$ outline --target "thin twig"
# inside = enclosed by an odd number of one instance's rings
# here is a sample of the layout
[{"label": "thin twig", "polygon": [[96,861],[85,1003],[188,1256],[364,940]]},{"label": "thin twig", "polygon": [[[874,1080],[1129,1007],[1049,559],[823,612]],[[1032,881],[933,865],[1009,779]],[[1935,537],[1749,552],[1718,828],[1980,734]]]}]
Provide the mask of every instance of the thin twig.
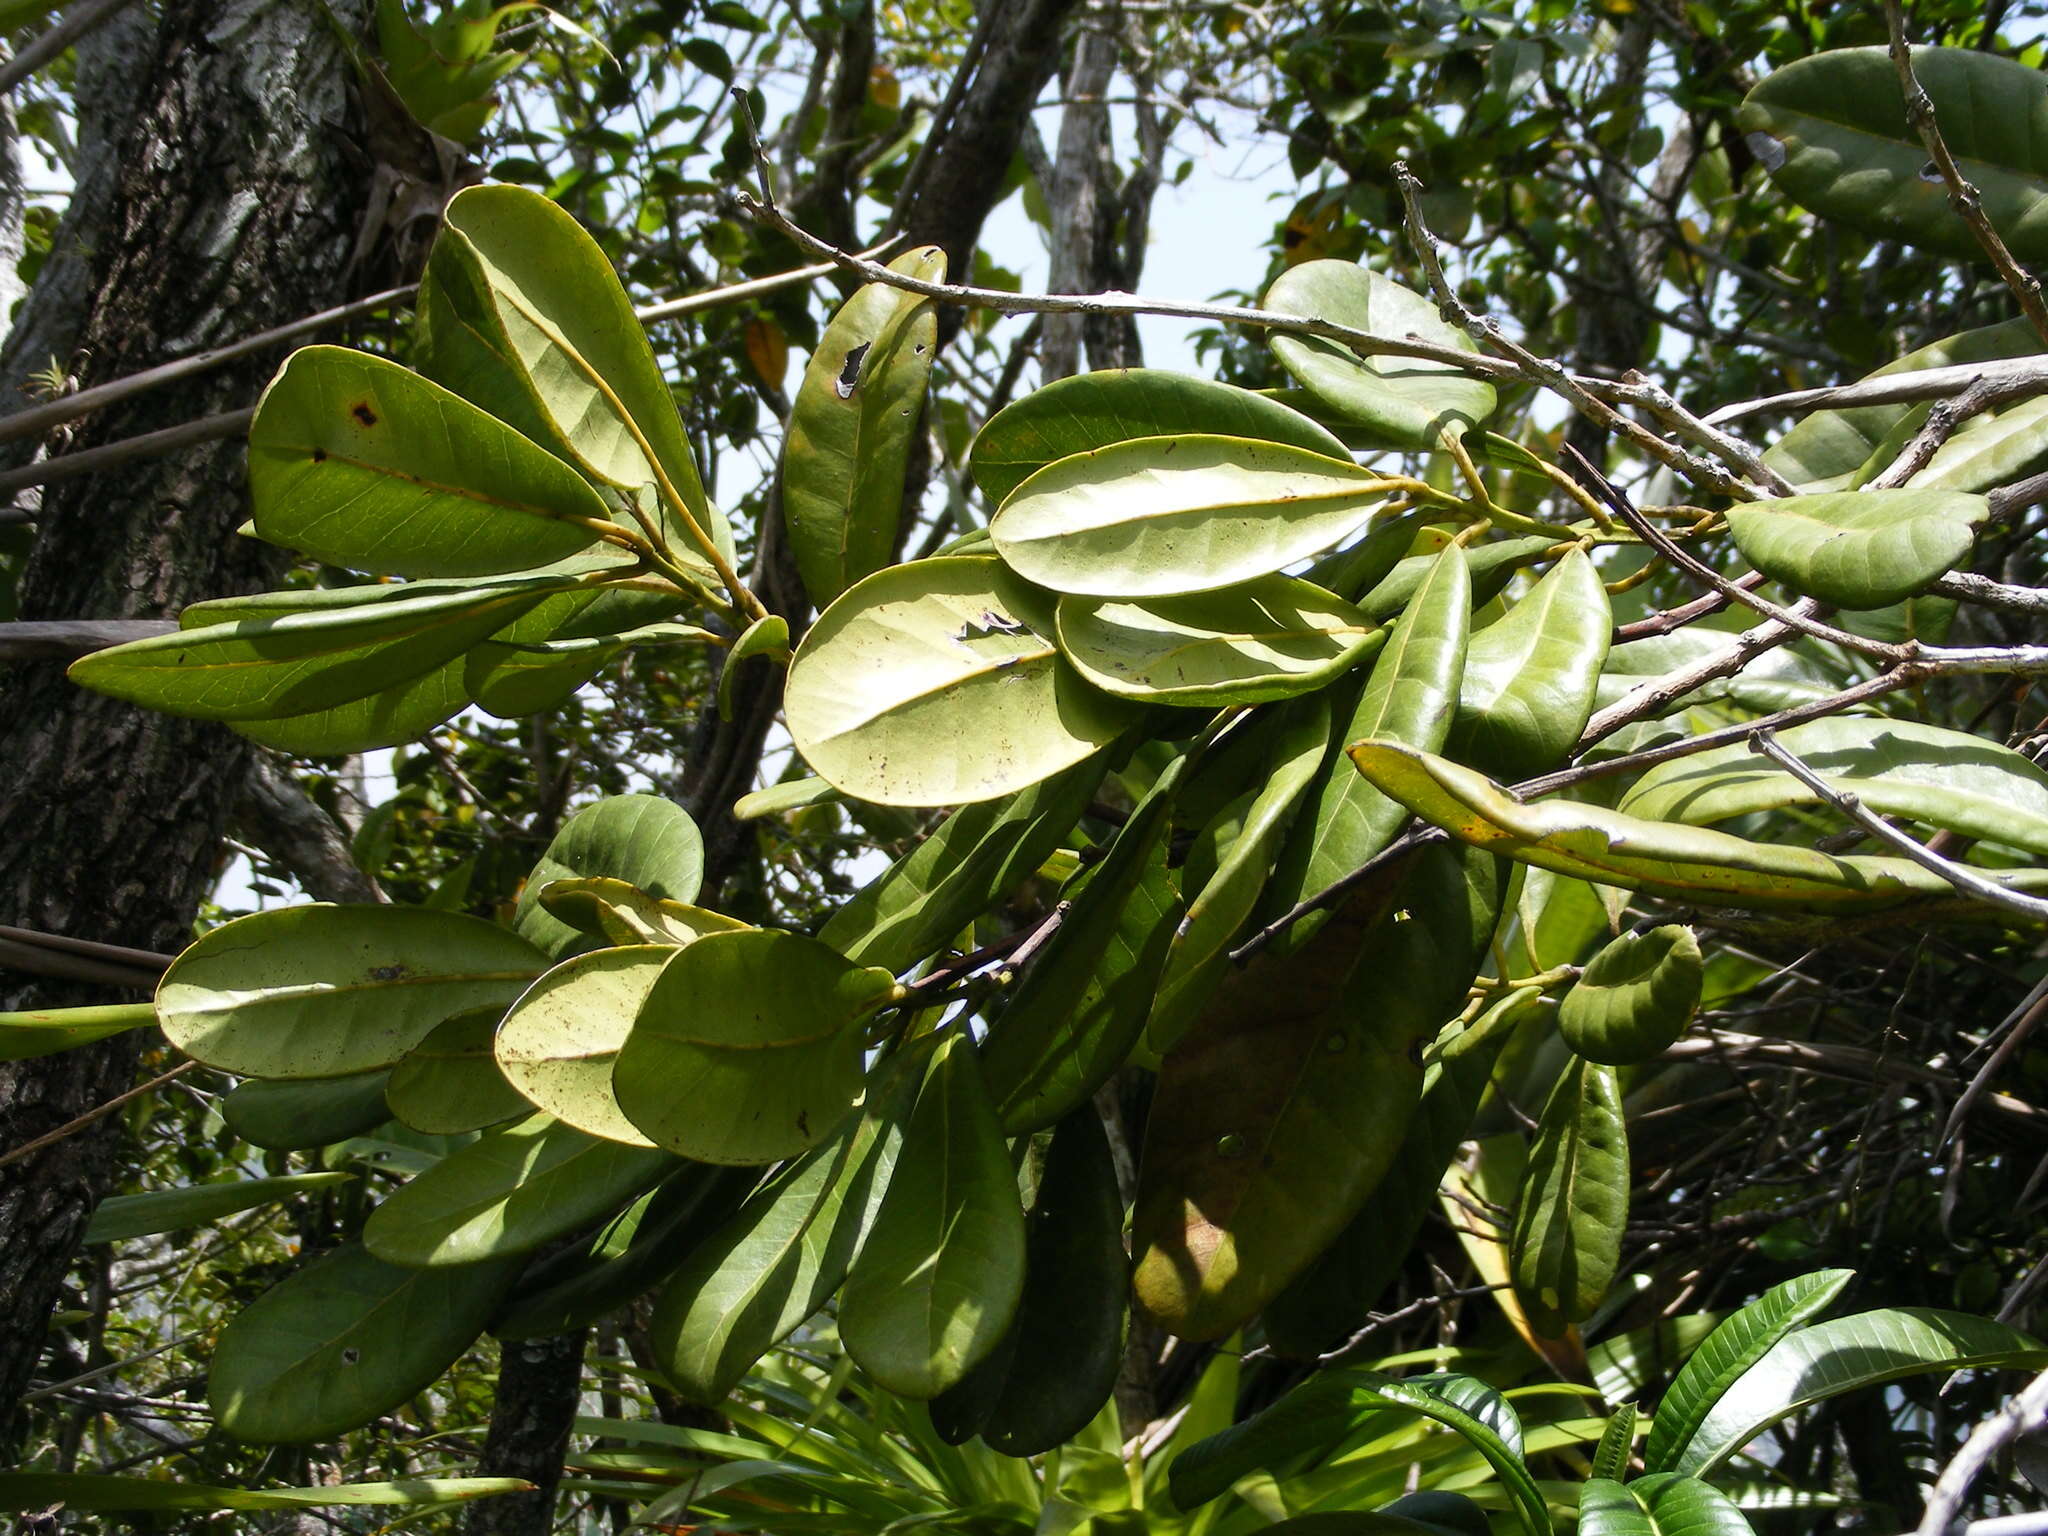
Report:
[{"label": "thin twig", "polygon": [[80,39],[124,10],[133,0],[87,0],[67,11],[63,18],[25,45],[19,53],[0,67],[0,95],[4,95],[25,79],[53,61]]},{"label": "thin twig", "polygon": [[1940,877],[1959,892],[1989,902],[2038,922],[2048,922],[2048,900],[2008,887],[1937,853],[1872,812],[1854,795],[1837,789],[1776,740],[1770,730],[1757,730],[1750,735],[1751,746],[1824,800],[1912,862]]},{"label": "thin twig", "polygon": [[1918,402],[1961,394],[1981,380],[2012,387],[2026,395],[2048,385],[2048,359],[2033,355],[1881,374],[1846,384],[1803,389],[1733,403],[1717,408],[1703,419],[1716,425],[1757,414]]},{"label": "thin twig", "polygon": [[2048,1423],[2048,1372],[2041,1373],[2023,1392],[2003,1405],[1996,1414],[1979,1424],[1945,1467],[1930,1492],[1915,1536],[1949,1536],[1968,1489],[1978,1476],[2010,1443]]},{"label": "thin twig", "polygon": [[41,460],[12,470],[0,471],[0,497],[33,486],[44,485],[109,469],[134,460],[170,453],[194,444],[245,435],[255,414],[254,408],[245,408],[194,420],[76,452]]},{"label": "thin twig", "polygon": [[2020,1001],[1994,1033],[2004,1035],[1997,1047],[1969,1081],[1953,1106],[1944,1127],[1941,1140],[1945,1144],[1954,1139],[1966,1121],[1969,1113],[2013,1054],[2023,1045],[2043,1016],[2048,1014],[2048,978],[2044,978]]},{"label": "thin twig", "polygon": [[197,1060],[187,1060],[152,1079],[106,1101],[47,1133],[0,1155],[0,1167],[4,1167],[27,1157],[40,1149],[78,1132],[140,1096],[160,1088],[200,1066]]},{"label": "thin twig", "polygon": [[1986,216],[1979,191],[1962,174],[1940,131],[1933,102],[1917,78],[1911,50],[1905,36],[1903,15],[1899,0],[1885,0],[1890,54],[1898,74],[1907,120],[1915,129],[1946,186],[1950,204],[1989,257],[2039,337],[2048,343],[2048,308],[2037,280],[2020,266]]}]

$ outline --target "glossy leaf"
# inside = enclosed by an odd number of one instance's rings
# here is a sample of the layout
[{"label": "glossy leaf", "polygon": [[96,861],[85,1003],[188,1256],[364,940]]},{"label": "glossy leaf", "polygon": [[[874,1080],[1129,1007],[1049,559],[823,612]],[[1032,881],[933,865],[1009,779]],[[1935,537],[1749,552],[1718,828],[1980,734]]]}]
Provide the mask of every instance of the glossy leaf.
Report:
[{"label": "glossy leaf", "polygon": [[1174,1462],[1169,1477],[1174,1502],[1186,1510],[1217,1497],[1245,1474],[1290,1462],[1306,1453],[1334,1445],[1364,1413],[1388,1408],[1421,1414],[1458,1434],[1485,1458],[1504,1486],[1517,1519],[1527,1536],[1549,1536],[1553,1528],[1545,1502],[1523,1458],[1521,1428],[1512,1410],[1496,1391],[1471,1377],[1446,1373],[1398,1379],[1373,1371],[1341,1370],[1318,1375],[1246,1421],[1193,1447]]},{"label": "glossy leaf", "polygon": [[292,1080],[253,1079],[239,1084],[219,1101],[223,1119],[235,1136],[256,1146],[274,1150],[296,1150],[331,1145],[368,1132],[392,1118],[385,1097],[389,1071],[374,1071],[357,1075],[322,1079]]},{"label": "glossy leaf", "polygon": [[[2048,775],[2023,755],[1984,737],[1907,720],[1839,715],[1777,732],[1777,740],[1830,784],[1880,814],[1901,817],[2048,857]],[[1638,779],[1618,803],[1620,811],[1648,819],[1706,825],[1773,809],[1819,804],[1818,795],[1770,761],[1740,743],[1657,765]]]},{"label": "glossy leaf", "polygon": [[428,1507],[532,1489],[535,1484],[513,1477],[422,1478],[290,1488],[247,1489],[145,1477],[20,1471],[0,1473],[0,1509],[25,1514],[59,1505],[76,1512],[137,1513],[300,1510],[330,1507],[395,1506]]},{"label": "glossy leaf", "polygon": [[457,1135],[475,1131],[529,1113],[531,1106],[506,1080],[493,1057],[493,1038],[505,1011],[499,1005],[456,1015],[437,1026],[392,1069],[386,1089],[386,1101],[394,1118],[412,1129],[432,1135]]},{"label": "glossy leaf", "polygon": [[257,1179],[234,1179],[126,1196],[114,1196],[101,1201],[94,1210],[81,1241],[88,1244],[111,1242],[203,1225],[244,1210],[291,1199],[300,1194],[351,1181],[353,1175],[343,1172],[319,1172]]},{"label": "glossy leaf", "polygon": [[[854,582],[893,563],[908,459],[923,419],[924,397],[937,342],[937,315],[931,300],[880,283],[864,286],[842,305],[818,342],[792,404],[782,468],[782,506],[791,550],[812,603],[821,610]],[[894,258],[890,270],[926,281],[944,281],[947,258],[937,246],[925,246]]]},{"label": "glossy leaf", "polygon": [[[669,389],[626,294],[599,247],[561,206],[527,189],[500,185],[467,188],[450,201],[430,260],[428,372],[439,382],[576,464],[593,478],[631,495],[647,484],[666,481],[697,526],[724,551],[732,546],[722,518],[709,507]],[[678,531],[669,539],[675,556],[703,569],[708,563],[703,551]]]},{"label": "glossy leaf", "polygon": [[622,1211],[583,1244],[536,1259],[522,1275],[517,1294],[491,1324],[491,1332],[504,1339],[538,1337],[588,1326],[663,1282],[729,1220],[757,1183],[757,1170],[682,1164],[651,1192]]},{"label": "glossy leaf", "polygon": [[1064,458],[1137,438],[1206,435],[1277,442],[1341,460],[1350,456],[1340,439],[1301,412],[1267,396],[1219,382],[1162,369],[1102,369],[1054,381],[1011,403],[989,420],[975,439],[968,464],[976,483],[992,503],[1000,504],[1035,471]]},{"label": "glossy leaf", "polygon": [[[1984,260],[1982,248],[1951,206],[1940,175],[1927,175],[1928,156],[1919,132],[1908,123],[1900,81],[1886,47],[1874,46],[1827,51],[1797,60],[1767,76],[1744,100],[1736,121],[1781,191],[1805,208],[1876,237],[1899,240],[1968,259]],[[2038,146],[2048,141],[2048,81],[2019,61],[1969,49],[1915,47],[1913,72],[1932,101],[1941,132],[1963,175],[1980,191],[1985,215],[2020,262],[2048,260],[2048,164]]]},{"label": "glossy leaf", "polygon": [[686,1397],[709,1406],[724,1398],[765,1351],[813,1315],[838,1288],[864,1242],[891,1178],[902,1136],[900,1121],[917,1078],[885,1067],[860,1114],[847,1117],[826,1141],[797,1160],[746,1201],[722,1228],[697,1249],[660,1296],[650,1324],[651,1343],[667,1376]]},{"label": "glossy leaf", "polygon": [[[1174,931],[1145,1029],[1152,1048],[1164,1052],[1179,1040],[1212,999],[1229,957],[1227,951],[1254,909],[1289,830],[1330,749],[1332,728],[1330,702],[1317,694],[1290,705],[1268,729],[1268,752],[1261,783],[1241,814],[1223,813],[1236,827],[1213,872],[1188,901],[1186,913]],[[1203,835],[1214,836],[1214,823]]]},{"label": "glossy leaf", "polygon": [[651,1185],[676,1164],[666,1153],[600,1140],[542,1114],[485,1136],[456,1151],[385,1199],[371,1214],[362,1231],[369,1253],[387,1262],[412,1267],[462,1266],[528,1253],[603,1216]]},{"label": "glossy leaf", "polygon": [[0,1013],[0,1061],[13,1061],[58,1053],[157,1022],[153,1004],[114,1004]]},{"label": "glossy leaf", "polygon": [[1367,659],[1386,639],[1386,631],[1354,608],[1306,581],[1274,574],[1240,586],[1194,596],[1146,601],[1061,597],[1057,609],[1058,643],[1083,678],[1106,692],[1143,702],[1209,708],[1274,701],[1318,689]]},{"label": "glossy leaf", "polygon": [[991,799],[1039,782],[1092,756],[1125,728],[1133,708],[1088,687],[1056,651],[1052,601],[991,557],[929,559],[879,572],[847,591],[813,625],[795,655],[785,693],[785,717],[798,750],[813,769],[852,797],[884,804],[939,806]]},{"label": "glossy leaf", "polygon": [[[1295,380],[1333,410],[1397,447],[1433,449],[1445,432],[1460,433],[1490,416],[1497,402],[1493,387],[1443,364],[1394,356],[1361,358],[1340,343],[1320,338],[1273,334],[1269,340],[1275,355]],[[1363,267],[1337,260],[1314,260],[1290,267],[1268,289],[1261,307],[1281,313],[1325,320],[1396,341],[1412,337],[1442,346],[1476,352],[1475,343],[1442,320],[1431,301]]]},{"label": "glossy leaf", "polygon": [[676,952],[675,946],[636,944],[598,950],[566,960],[536,981],[507,1014],[494,1040],[495,1059],[508,1084],[534,1106],[589,1135],[644,1148],[655,1145],[620,1109],[611,1079],[617,1056],[662,969]]},{"label": "glossy leaf", "polygon": [[607,797],[578,811],[563,824],[527,879],[512,921],[516,931],[557,960],[588,946],[576,929],[545,910],[539,895],[552,881],[593,876],[624,880],[654,898],[686,903],[693,901],[701,884],[704,854],[701,834],[688,814],[672,801],[652,795],[633,794]]},{"label": "glossy leaf", "polygon": [[939,1044],[907,1122],[891,1182],[839,1301],[839,1326],[846,1349],[865,1371],[891,1393],[929,1400],[956,1383],[994,1349],[1014,1318],[1024,1282],[1025,1227],[1009,1156],[971,1040],[953,1032]]},{"label": "glossy leaf", "polygon": [[[1499,595],[1523,567],[1553,557],[1559,548],[1558,541],[1544,535],[1528,535],[1509,539],[1487,540],[1463,547],[1463,557],[1471,582],[1472,604],[1475,610]],[[1403,612],[1432,571],[1438,556],[1433,552],[1411,555],[1397,562],[1390,572],[1356,599],[1357,606],[1371,619],[1382,620]]]},{"label": "glossy leaf", "polygon": [[711,934],[674,954],[652,985],[613,1068],[613,1085],[621,1111],[656,1144],[700,1161],[731,1164],[764,1163],[800,1154],[833,1132],[860,1092],[862,1067],[860,1023],[896,990],[890,972],[853,964],[817,940],[772,929]]},{"label": "glossy leaf", "polygon": [[[1465,563],[1454,548],[1433,560],[1428,576],[1397,623],[1347,721],[1342,718],[1312,800],[1296,824],[1274,874],[1265,909],[1275,916],[1348,874],[1389,844],[1407,819],[1407,810],[1350,769],[1343,754],[1346,745],[1367,738],[1394,739],[1431,752],[1444,743],[1455,716],[1470,628],[1470,578]],[[1306,941],[1323,919],[1311,914],[1281,942],[1284,949]]]},{"label": "glossy leaf", "polygon": [[920,844],[841,906],[819,932],[820,940],[855,961],[899,973],[948,944],[978,914],[1036,871],[1072,828],[1101,783],[1103,764],[1096,757],[1003,799],[967,805],[947,816]]},{"label": "glossy leaf", "polygon": [[1607,1065],[1631,1065],[1655,1059],[1684,1033],[1700,1004],[1705,969],[1694,931],[1682,925],[1664,925],[1646,932],[1622,934],[1602,948],[1563,998],[1557,1022],[1565,1043],[1582,1058]]},{"label": "glossy leaf", "polygon": [[[1553,800],[1523,803],[1487,779],[1442,758],[1390,742],[1368,741],[1351,749],[1360,772],[1419,815],[1464,841],[1565,875],[1702,905],[1831,910],[1876,909],[1918,898],[1949,898],[1955,894],[1945,881],[1907,860],[1869,856],[1834,856],[1806,847],[1753,842],[1714,831],[1645,820],[1586,804]],[[2022,889],[2040,883],[2024,874],[2006,881]]]},{"label": "glossy leaf", "polygon": [[1132,1224],[1137,1305],[1167,1331],[1192,1340],[1219,1338],[1247,1321],[1328,1245],[1391,1164],[1421,1091],[1420,1042],[1397,1026],[1386,1030],[1373,1000],[1384,974],[1359,956],[1395,894],[1397,880],[1389,875],[1360,889],[1303,950],[1285,957],[1268,947],[1243,967],[1222,972],[1209,1005],[1164,1061],[1148,1118]]},{"label": "glossy leaf", "polygon": [[1668,1474],[1651,1474],[1626,1485],[1609,1477],[1593,1477],[1581,1488],[1579,1527],[1584,1536],[1750,1536],[1751,1528],[1739,1507],[1724,1492],[1698,1479]]},{"label": "glossy leaf", "polygon": [[1231,437],[1191,435],[1134,439],[1059,460],[1029,477],[1005,502],[989,527],[999,555],[1022,578],[1061,593],[1128,598],[1173,596],[1239,585],[1320,553],[1365,524],[1384,505],[1390,486],[1381,476],[1352,462],[1285,445]]},{"label": "glossy leaf", "polygon": [[661,945],[681,947],[709,933],[740,930],[751,925],[706,908],[655,897],[626,881],[602,875],[551,881],[539,889],[539,902],[549,913],[581,931],[616,945]]},{"label": "glossy leaf", "polygon": [[1687,1443],[1674,1454],[1672,1471],[1707,1475],[1764,1430],[1812,1402],[1915,1374],[1971,1368],[2019,1368],[2036,1372],[2048,1366],[2048,1345],[2004,1324],[1966,1314],[1923,1308],[1896,1308],[1867,1312],[1804,1327],[1781,1339],[1716,1400]]},{"label": "glossy leaf", "polygon": [[1628,1143],[1617,1075],[1612,1067],[1578,1059],[1565,1068],[1544,1107],[1523,1179],[1511,1241],[1511,1266],[1517,1297],[1530,1324],[1544,1337],[1561,1337],[1568,1326],[1589,1317],[1604,1297],[1617,1272],[1629,1201]]},{"label": "glossy leaf", "polygon": [[1855,491],[1757,502],[1731,507],[1726,514],[1731,534],[1744,556],[1763,573],[1823,602],[1850,609],[1875,609],[1910,597],[1963,560],[1972,548],[1976,530],[1990,515],[1985,498],[1951,491]]},{"label": "glossy leaf", "polygon": [[718,710],[721,721],[731,721],[735,718],[737,681],[742,674],[742,662],[758,656],[774,657],[786,664],[790,653],[790,635],[788,620],[779,614],[768,614],[750,624],[731,645],[719,669],[717,695]]},{"label": "glossy leaf", "polygon": [[1058,1124],[1050,1141],[1026,1224],[1024,1286],[1014,1322],[992,1355],[931,1407],[934,1422],[948,1443],[961,1443],[977,1433],[993,1448],[1012,1458],[1041,1454],[1078,1436],[1111,1396],[1122,1360],[1130,1268],[1123,1244],[1124,1207],[1108,1142],[1093,1107],[1083,1104]]},{"label": "glossy leaf", "polygon": [[1639,1416],[1638,1406],[1627,1402],[1615,1409],[1603,1431],[1593,1459],[1593,1478],[1626,1482]]},{"label": "glossy leaf", "polygon": [[1557,767],[1572,750],[1592,713],[1598,679],[1608,654],[1613,615],[1598,570],[1581,549],[1566,554],[1504,617],[1474,634],[1466,654],[1455,720],[1446,748],[1457,759],[1511,782]]},{"label": "glossy leaf", "polygon": [[1169,767],[1119,831],[1103,860],[1084,878],[1058,931],[1025,970],[980,1048],[983,1070],[1006,1135],[1022,1135],[1051,1126],[1084,1102],[1122,1066],[1143,1027],[1179,914],[1179,902],[1167,864],[1167,836],[1187,758],[1181,757]]},{"label": "glossy leaf", "polygon": [[352,1244],[315,1260],[254,1302],[229,1324],[214,1353],[207,1394],[220,1430],[237,1439],[262,1443],[296,1443],[333,1438],[398,1407],[437,1378],[475,1340],[516,1273],[515,1262],[420,1270],[392,1267]]},{"label": "glossy leaf", "polygon": [[343,605],[318,601],[315,592],[278,606],[273,616],[251,617],[155,636],[94,652],[73,663],[67,675],[80,686],[167,713],[224,721],[260,721],[307,714],[351,703],[425,675],[497,632],[548,595],[575,584],[569,577],[510,577],[415,592],[404,586],[373,588],[377,596]]},{"label": "glossy leaf", "polygon": [[318,346],[297,350],[265,391],[249,433],[250,490],[258,536],[336,565],[408,576],[478,576],[525,570],[567,557],[593,543],[612,520],[594,490],[559,459],[475,406],[388,360],[340,347]]},{"label": "glossy leaf", "polygon": [[1851,1269],[1819,1270],[1781,1283],[1721,1322],[1686,1360],[1659,1402],[1644,1450],[1644,1465],[1649,1472],[1675,1471],[1701,1424],[1730,1387],[1784,1338],[1829,1308],[1855,1274]]},{"label": "glossy leaf", "polygon": [[157,1008],[166,1036],[184,1053],[213,1067],[254,1077],[303,1078],[339,1076],[394,1064],[448,1017],[468,1009],[508,1005],[544,967],[544,958],[521,938],[493,924],[456,913],[381,905],[349,906],[312,905],[264,911],[214,928],[185,950],[167,971],[157,991]]}]

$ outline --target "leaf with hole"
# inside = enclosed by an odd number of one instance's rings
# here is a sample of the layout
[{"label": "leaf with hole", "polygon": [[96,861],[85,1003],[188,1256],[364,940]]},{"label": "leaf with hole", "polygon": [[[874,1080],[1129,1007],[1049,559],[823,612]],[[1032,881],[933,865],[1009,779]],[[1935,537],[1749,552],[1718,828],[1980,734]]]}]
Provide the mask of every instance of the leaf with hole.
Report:
[{"label": "leaf with hole", "polygon": [[210,930],[173,961],[159,986],[156,1005],[167,1038],[188,1056],[220,1069],[252,1077],[309,1078],[341,1076],[395,1064],[445,1019],[473,1008],[508,1005],[545,967],[544,957],[516,935],[481,919],[423,908],[312,905],[259,912]]},{"label": "leaf with hole", "polygon": [[890,972],[856,965],[815,939],[771,929],[713,933],[674,953],[650,988],[612,1069],[619,1108],[654,1143],[696,1160],[732,1164],[765,1163],[800,1154],[828,1136],[855,1103],[862,1081],[861,1023],[898,990]]},{"label": "leaf with hole", "polygon": [[430,1384],[474,1342],[518,1271],[516,1260],[433,1270],[388,1265],[353,1244],[317,1258],[246,1308],[229,1324],[216,1347],[208,1380],[208,1399],[220,1430],[236,1439],[259,1443],[300,1443],[333,1438],[393,1410]]},{"label": "leaf with hole", "polygon": [[[1436,449],[1445,434],[1459,435],[1486,419],[1496,407],[1495,389],[1443,363],[1389,355],[1363,358],[1336,340],[1275,333],[1268,340],[1276,357],[1295,380],[1333,410],[1394,447]],[[1290,267],[1269,287],[1261,306],[1271,311],[1332,322],[1390,340],[1416,339],[1476,354],[1475,343],[1445,322],[1429,300],[1366,268],[1338,260],[1314,260]]]},{"label": "leaf with hole", "polygon": [[[876,282],[856,290],[824,329],[792,404],[782,467],[782,507],[791,551],[811,602],[821,610],[851,584],[893,563],[911,446],[922,426],[925,393],[937,342],[937,316],[932,300]],[[923,246],[892,259],[889,270],[927,282],[944,281],[947,258],[937,246]]]},{"label": "leaf with hole", "polygon": [[850,796],[882,804],[939,806],[986,800],[1032,785],[1091,757],[1129,725],[1135,709],[1088,686],[1057,651],[1052,601],[995,559],[982,556],[924,560],[882,571],[845,592],[814,624],[797,650],[785,688],[785,716],[796,747],[813,769]]},{"label": "leaf with hole", "polygon": [[1317,690],[1368,659],[1386,639],[1386,631],[1350,605],[1306,581],[1275,574],[1240,586],[1186,597],[1132,601],[1064,596],[1057,605],[1059,647],[1084,678],[1103,691],[1142,702],[1209,708],[1274,701]]},{"label": "leaf with hole", "polygon": [[1062,459],[1035,473],[1008,498],[989,527],[1001,558],[1024,579],[1062,593],[1123,598],[1167,597],[1234,586],[1268,575],[1329,548],[1362,526],[1384,506],[1393,484],[1352,462],[1281,444],[1221,436],[1192,435],[1135,439]]}]

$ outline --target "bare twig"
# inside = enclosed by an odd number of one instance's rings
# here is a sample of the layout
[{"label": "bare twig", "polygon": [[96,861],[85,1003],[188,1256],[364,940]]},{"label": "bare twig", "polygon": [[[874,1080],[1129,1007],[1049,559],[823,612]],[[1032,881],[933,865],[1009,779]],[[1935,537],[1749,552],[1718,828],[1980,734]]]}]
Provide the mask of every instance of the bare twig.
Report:
[{"label": "bare twig", "polygon": [[1942,1140],[1945,1144],[1957,1135],[1971,1111],[2008,1060],[2025,1042],[2048,1009],[2048,979],[2044,979],[2033,988],[2011,1012],[1995,1032],[2004,1035],[1996,1049],[1972,1077],[1954,1104],[1943,1130]]},{"label": "bare twig", "polygon": [[39,660],[69,661],[101,649],[177,630],[174,620],[123,620],[26,621],[0,624],[0,661]]},{"label": "bare twig", "polygon": [[1805,389],[1728,404],[1709,413],[1704,419],[1713,426],[1757,414],[1918,402],[1961,394],[1981,380],[2015,389],[2014,398],[2035,393],[2048,386],[2048,359],[2034,355],[1882,374],[1846,384]]},{"label": "bare twig", "polygon": [[2048,900],[2015,890],[1937,853],[1869,810],[1857,796],[1837,789],[1781,744],[1769,730],[1752,731],[1751,749],[1766,757],[1821,798],[1910,861],[1939,876],[1959,892],[1992,903],[2037,922],[2048,921]]},{"label": "bare twig", "polygon": [[2039,282],[2021,267],[1985,215],[1979,191],[1963,175],[1941,133],[1932,101],[1917,78],[1899,0],[1885,0],[1890,52],[1902,89],[1907,120],[1915,129],[1947,188],[1950,205],[1970,230],[2018,302],[2037,335],[2048,343],[2048,311]]},{"label": "bare twig", "polygon": [[170,453],[193,444],[245,435],[256,411],[251,407],[203,418],[76,452],[41,460],[12,470],[0,471],[0,496],[7,496],[31,486],[44,485],[97,472],[138,459]]},{"label": "bare twig", "polygon": [[4,1167],[27,1157],[39,1150],[80,1131],[138,1097],[153,1091],[181,1077],[202,1065],[195,1060],[186,1060],[165,1072],[100,1104],[47,1133],[0,1154],[0,1167]]},{"label": "bare twig", "polygon": [[1998,1454],[2017,1439],[2048,1422],[2048,1372],[2043,1372],[2018,1396],[2008,1401],[1996,1414],[1979,1424],[1941,1473],[1929,1495],[1916,1536],[1949,1536],[1969,1487]]},{"label": "bare twig", "polygon": [[110,20],[133,0],[85,0],[80,4],[71,7],[61,19],[23,47],[19,53],[0,67],[0,95],[4,95],[31,75],[52,62],[84,36]]}]

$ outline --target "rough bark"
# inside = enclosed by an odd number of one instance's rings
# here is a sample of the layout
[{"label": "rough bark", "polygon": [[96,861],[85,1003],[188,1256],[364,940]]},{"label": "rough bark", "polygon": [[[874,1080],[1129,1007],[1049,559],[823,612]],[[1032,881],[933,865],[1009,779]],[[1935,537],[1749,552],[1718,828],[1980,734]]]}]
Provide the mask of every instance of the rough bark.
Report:
[{"label": "rough bark", "polygon": [[314,901],[341,903],[372,903],[387,900],[374,877],[355,862],[346,831],[300,787],[280,760],[265,752],[252,753],[248,777],[234,815],[233,827],[238,836],[274,859]]},{"label": "rough bark", "polygon": [[571,1428],[580,1406],[582,1364],[588,1330],[503,1344],[494,1410],[478,1469],[480,1475],[523,1477],[536,1485],[535,1491],[482,1499],[466,1507],[462,1536],[546,1536],[552,1528],[555,1499]]},{"label": "rough bark", "polygon": [[[80,65],[81,146],[91,146],[68,225],[68,257],[36,287],[0,368],[12,378],[74,345],[91,350],[90,375],[108,378],[264,329],[336,302],[363,205],[369,166],[349,147],[348,69],[328,11],[314,0],[169,0],[155,23],[138,7],[96,39],[97,85]],[[55,663],[28,663],[0,676],[0,908],[20,926],[154,950],[181,948],[215,868],[222,827],[245,776],[246,748],[222,728],[147,713],[70,687]],[[50,488],[20,594],[25,620],[164,618],[195,599],[257,589],[273,574],[262,545],[232,535],[246,515],[242,445],[216,441]],[[0,1172],[0,1403],[17,1403],[36,1362],[46,1320],[87,1217],[112,1175],[118,1129],[106,1120]],[[0,1146],[17,1146],[129,1086],[140,1042],[128,1035],[102,1046],[0,1067]],[[264,355],[224,369],[172,395],[150,395],[89,418],[78,440],[103,443],[251,402],[280,359]],[[107,988],[0,972],[0,1009],[107,1002]],[[361,8],[335,6],[346,24]]]},{"label": "rough bark", "polygon": [[[1059,139],[1043,188],[1052,226],[1048,287],[1054,293],[1095,291],[1098,274],[1099,226],[1105,211],[1101,169],[1111,138],[1106,98],[1118,54],[1115,39],[1100,29],[1084,26],[1078,34],[1067,78]],[[1040,354],[1041,381],[1049,383],[1079,372],[1085,317],[1078,314],[1049,314],[1045,318]]]}]

